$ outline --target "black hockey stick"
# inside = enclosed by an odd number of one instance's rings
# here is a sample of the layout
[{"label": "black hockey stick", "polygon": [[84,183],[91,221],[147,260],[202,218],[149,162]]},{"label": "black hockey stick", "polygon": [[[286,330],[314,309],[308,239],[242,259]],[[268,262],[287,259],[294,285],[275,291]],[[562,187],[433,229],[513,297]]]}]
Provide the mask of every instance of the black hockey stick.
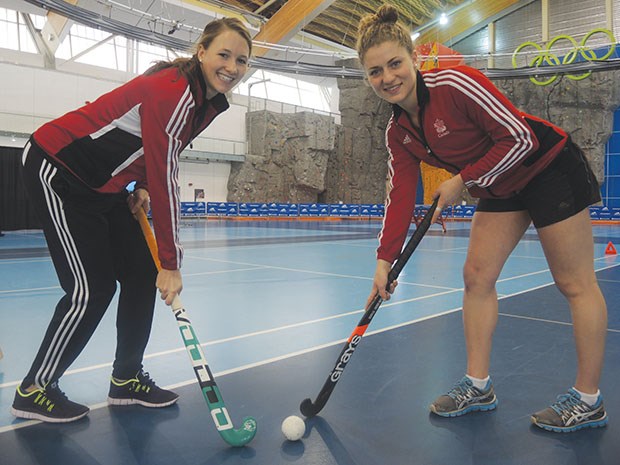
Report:
[{"label": "black hockey stick", "polygon": [[[333,368],[314,402],[309,398],[304,399],[300,405],[300,411],[306,417],[313,417],[323,409],[355,350],[361,341],[362,337],[383,301],[378,292],[367,308],[363,316],[345,344]],[[431,220],[437,207],[438,199],[436,199],[418,226],[388,274],[387,289],[395,281],[410,257],[431,225]]]},{"label": "black hockey stick", "polygon": [[[177,322],[187,351],[190,357],[195,374],[217,430],[220,435],[229,445],[237,447],[246,445],[253,439],[256,433],[257,425],[256,420],[251,417],[243,418],[243,427],[235,429],[231,420],[223,399],[203,353],[202,347],[194,331],[190,320],[178,294],[172,302],[171,307]],[[145,213],[141,208],[137,215],[143,233],[154,261],[159,272],[161,266],[158,256],[156,241]]]}]

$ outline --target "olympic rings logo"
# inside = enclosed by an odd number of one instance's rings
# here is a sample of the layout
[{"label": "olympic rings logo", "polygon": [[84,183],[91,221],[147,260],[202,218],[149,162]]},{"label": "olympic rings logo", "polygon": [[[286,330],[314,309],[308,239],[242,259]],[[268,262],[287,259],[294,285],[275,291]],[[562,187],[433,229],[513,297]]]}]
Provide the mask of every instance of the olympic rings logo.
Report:
[{"label": "olympic rings logo", "polygon": [[[513,68],[519,68],[517,60],[520,52],[529,47],[535,49],[536,56],[527,64],[531,67],[538,67],[542,65],[553,66],[563,64],[572,64],[579,55],[587,61],[598,61],[605,60],[612,56],[615,50],[616,40],[612,31],[602,28],[597,28],[587,33],[579,43],[573,38],[567,35],[558,35],[548,42],[546,49],[534,42],[528,41],[523,43],[513,52],[512,59]],[[609,50],[603,55],[599,57],[594,50],[586,45],[587,41],[596,34],[604,34],[609,40]],[[568,41],[571,47],[567,53],[560,59],[551,49],[560,41]],[[534,84],[542,86],[550,84],[556,80],[558,76],[557,74],[545,79],[540,80],[535,76],[531,76],[530,79]],[[567,74],[567,77],[572,80],[577,81],[587,78],[591,75],[592,71],[588,71],[582,74],[576,75]]]}]

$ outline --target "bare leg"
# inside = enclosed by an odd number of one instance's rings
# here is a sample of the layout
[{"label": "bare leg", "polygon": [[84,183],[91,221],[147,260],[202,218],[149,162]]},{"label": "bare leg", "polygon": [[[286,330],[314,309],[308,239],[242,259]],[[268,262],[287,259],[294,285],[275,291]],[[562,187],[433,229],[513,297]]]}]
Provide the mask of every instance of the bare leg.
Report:
[{"label": "bare leg", "polygon": [[593,265],[593,244],[591,224],[588,208],[578,214],[559,223],[542,228],[538,231],[549,266],[557,286],[567,300],[571,310],[577,357],[577,372],[575,387],[582,392],[593,394],[597,392],[603,363],[607,323],[607,313],[606,304],[597,282]]},{"label": "bare leg", "polygon": [[467,354],[467,374],[477,378],[485,378],[489,373],[490,357],[493,333],[496,326],[498,315],[497,293],[495,287],[497,279],[508,257],[527,229],[531,221],[526,211],[494,213],[484,212],[476,212],[472,224],[468,253],[464,269],[464,282],[463,315]]}]

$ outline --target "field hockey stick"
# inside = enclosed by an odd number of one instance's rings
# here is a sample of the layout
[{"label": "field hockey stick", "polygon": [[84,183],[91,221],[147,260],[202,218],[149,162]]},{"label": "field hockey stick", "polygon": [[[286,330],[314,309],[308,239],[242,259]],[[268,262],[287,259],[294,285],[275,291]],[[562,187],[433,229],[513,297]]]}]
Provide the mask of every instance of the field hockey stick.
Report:
[{"label": "field hockey stick", "polygon": [[[314,402],[309,398],[304,399],[300,405],[300,411],[306,417],[313,417],[323,409],[355,350],[361,341],[362,337],[383,301],[378,292],[367,308],[364,314],[344,346],[333,368]],[[388,274],[387,290],[397,278],[410,257],[431,225],[431,220],[437,207],[438,198],[436,199],[418,226]]]},{"label": "field hockey stick", "polygon": [[[244,446],[252,440],[256,434],[257,424],[255,418],[247,417],[243,419],[243,427],[235,429],[232,422],[218,387],[206,360],[201,346],[179,296],[177,295],[172,302],[171,307],[179,327],[180,332],[194,369],[195,374],[217,430],[225,442],[234,447]],[[156,241],[145,213],[141,208],[137,215],[141,228],[158,271],[161,270]]]}]

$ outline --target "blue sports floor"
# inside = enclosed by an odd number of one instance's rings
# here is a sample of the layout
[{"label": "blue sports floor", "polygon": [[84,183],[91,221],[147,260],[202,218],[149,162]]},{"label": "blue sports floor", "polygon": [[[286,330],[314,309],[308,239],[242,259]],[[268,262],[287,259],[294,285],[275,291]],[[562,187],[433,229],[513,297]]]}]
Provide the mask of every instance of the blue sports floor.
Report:
[{"label": "blue sports floor", "polygon": [[144,367],[160,385],[179,391],[179,404],[167,409],[146,409],[136,406],[110,408],[105,404],[115,344],[115,310],[112,306],[86,349],[59,383],[71,399],[92,406],[87,418],[67,425],[51,425],[14,419],[9,413],[15,389],[32,361],[60,292],[41,232],[35,231],[8,232],[0,241],[0,344],[5,356],[0,362],[0,465],[183,465],[288,464],[311,465],[618,465],[620,455],[620,256],[604,254],[608,241],[620,247],[620,226],[595,226],[595,268],[610,311],[606,361],[601,387],[610,421],[607,428],[567,434],[548,433],[530,425],[529,414],[547,406],[574,381],[575,357],[568,307],[553,285],[535,230],[529,230],[509,260],[498,284],[501,313],[494,341],[492,373],[499,402],[498,410],[446,420],[429,414],[427,405],[463,375],[465,360],[460,307],[462,295],[461,270],[468,242],[469,222],[448,222],[446,234],[434,224],[401,274],[396,294],[381,307],[321,415],[307,422],[306,434],[300,442],[286,442],[279,428],[284,417],[299,414],[300,400],[317,395],[344,343],[362,315],[374,271],[379,221],[350,221],[339,222],[187,220],[181,232],[185,248],[183,300],[234,422],[238,427],[244,415],[256,417],[259,431],[248,447],[230,448],[218,436],[194,376],[171,311],[159,301]]}]

